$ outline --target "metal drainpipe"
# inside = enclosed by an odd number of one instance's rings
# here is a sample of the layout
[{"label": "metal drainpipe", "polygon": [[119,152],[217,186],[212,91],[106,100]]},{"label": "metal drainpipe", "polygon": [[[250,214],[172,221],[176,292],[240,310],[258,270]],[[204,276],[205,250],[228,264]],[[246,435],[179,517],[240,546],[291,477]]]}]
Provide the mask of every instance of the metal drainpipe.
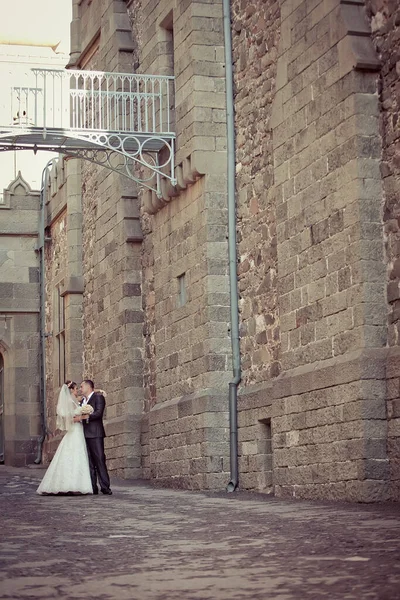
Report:
[{"label": "metal drainpipe", "polygon": [[39,276],[40,298],[40,389],[41,411],[42,433],[38,441],[38,452],[35,460],[35,464],[40,464],[42,460],[43,445],[47,434],[47,408],[46,385],[45,378],[46,374],[45,369],[45,342],[46,338],[45,329],[45,261],[44,257],[45,243],[45,217],[46,195],[48,184],[49,169],[58,158],[52,158],[46,165],[42,172],[40,203],[40,217],[38,243],[39,261]]},{"label": "metal drainpipe", "polygon": [[235,188],[235,138],[232,53],[231,26],[230,0],[223,0],[224,39],[225,53],[226,88],[227,147],[228,211],[228,246],[229,260],[230,294],[231,339],[232,349],[233,378],[229,384],[229,408],[230,430],[230,480],[226,488],[228,492],[234,492],[237,488],[239,483],[238,460],[237,401],[238,386],[241,380],[239,321],[237,277],[236,211]]}]

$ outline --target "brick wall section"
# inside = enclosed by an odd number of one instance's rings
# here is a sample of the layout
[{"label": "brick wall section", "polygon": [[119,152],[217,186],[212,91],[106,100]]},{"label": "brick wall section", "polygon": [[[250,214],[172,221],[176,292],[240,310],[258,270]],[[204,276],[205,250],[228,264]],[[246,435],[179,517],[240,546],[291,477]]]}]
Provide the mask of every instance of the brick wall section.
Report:
[{"label": "brick wall section", "polygon": [[83,165],[83,258],[85,287],[83,309],[84,353],[84,375],[94,379],[96,386],[103,387],[107,392],[107,437],[106,444],[108,464],[111,471],[126,477],[140,474],[140,450],[137,454],[132,448],[139,443],[138,425],[133,423],[138,410],[141,414],[142,388],[142,318],[140,288],[140,245],[127,243],[124,230],[123,211],[124,197],[116,177],[103,169]]},{"label": "brick wall section", "polygon": [[400,391],[400,355],[398,348],[390,349],[387,365],[386,375],[387,379],[387,407],[388,429],[387,447],[390,464],[391,498],[400,501]]},{"label": "brick wall section", "polygon": [[[283,495],[353,497],[358,494],[364,499],[387,496],[388,464],[386,451],[385,386],[382,369],[371,377],[364,375],[364,362],[375,361],[386,342],[385,277],[383,254],[380,169],[381,141],[379,136],[377,82],[375,73],[357,70],[357,64],[363,65],[352,46],[352,39],[346,26],[346,18],[351,10],[353,28],[366,28],[362,7],[322,3],[295,3],[288,1],[281,5],[282,26],[273,125],[275,180],[278,195],[277,216],[279,299],[282,337],[282,396],[274,403],[273,430],[275,491]],[[332,379],[333,390],[325,387],[321,371],[325,362],[338,372]],[[362,439],[354,456],[341,440],[343,435]],[[347,384],[340,388],[340,372],[348,364],[352,364]],[[330,441],[337,441],[335,452],[323,451]],[[353,366],[352,354],[362,357]]]},{"label": "brick wall section", "polygon": [[[95,346],[91,341],[93,338],[98,316],[98,309],[100,305],[95,305],[96,298],[93,299],[94,288],[100,285],[95,279],[95,275],[94,271],[95,265],[96,222],[97,214],[98,188],[98,177],[101,172],[100,168],[94,166],[89,163],[82,162],[83,232],[83,273],[85,284],[85,288],[83,298],[83,330],[84,334],[83,339],[83,371],[86,377],[93,376],[93,366],[96,362],[97,355]],[[105,384],[109,383],[105,377]],[[102,382],[96,381],[99,386]]]},{"label": "brick wall section", "polygon": [[33,462],[37,454],[37,442],[41,432],[40,404],[39,397],[40,381],[39,358],[40,354],[39,331],[39,262],[36,250],[39,218],[39,192],[33,192],[20,174],[4,191],[4,203],[0,205],[0,350],[4,361],[3,388],[4,410],[2,420],[4,439],[4,460],[7,465],[24,466]]},{"label": "brick wall section", "polygon": [[[317,12],[306,16],[304,3],[292,15],[293,23],[292,36],[296,36],[305,21],[313,34],[306,39],[302,36],[287,52],[287,77],[279,86],[280,122],[274,129],[275,182],[281,195],[277,215],[281,329],[282,333],[282,362],[285,370],[342,354],[363,345],[372,346],[384,344],[386,332],[383,319],[377,316],[376,296],[382,292],[382,244],[380,232],[381,208],[375,197],[380,191],[379,159],[380,155],[380,141],[377,134],[378,112],[376,78],[356,71],[342,75],[338,59],[338,49],[328,34],[335,12]],[[363,231],[360,225],[360,195],[364,199],[363,208],[368,214],[369,231]],[[365,267],[370,267],[368,293],[364,295]]]},{"label": "brick wall section", "polygon": [[[229,314],[229,295],[227,271],[226,215],[226,139],[222,19],[222,2],[214,2],[157,2],[142,1],[143,18],[147,28],[141,35],[139,71],[146,73],[176,74],[175,115],[177,138],[176,163],[184,171],[176,196],[160,205],[152,218],[143,212],[143,265],[146,349],[145,368],[146,398],[145,408],[150,412],[144,417],[142,433],[144,474],[169,484],[193,488],[216,488],[226,484],[228,475],[227,390],[230,369]],[[187,301],[180,307],[178,298],[178,277],[185,273]],[[162,25],[167,22],[173,26],[174,62],[172,66],[172,38]]]},{"label": "brick wall section", "polygon": [[154,275],[154,254],[152,242],[152,217],[142,212],[141,219],[142,229],[144,237],[142,248],[142,304],[145,316],[143,329],[144,341],[143,378],[144,396],[144,414],[142,419],[141,436],[142,468],[143,477],[148,480],[151,476],[150,463],[150,441],[149,420],[148,416],[151,409],[155,406],[157,399],[156,372],[156,339],[155,306]]},{"label": "brick wall section", "polygon": [[388,399],[387,412],[389,421],[388,426],[388,451],[391,462],[391,476],[393,484],[393,496],[400,500],[400,392],[399,388],[400,376],[400,363],[397,348],[400,344],[400,228],[399,224],[400,208],[400,88],[400,55],[398,50],[400,41],[400,5],[396,2],[381,0],[367,0],[365,4],[371,25],[373,42],[382,62],[380,77],[380,126],[383,150],[381,172],[383,179],[384,201],[384,223],[388,281],[387,296],[389,305],[388,326],[388,345],[392,348],[388,364]]},{"label": "brick wall section", "polygon": [[275,202],[273,186],[273,164],[272,133],[269,122],[275,87],[277,47],[280,29],[280,14],[278,1],[244,3],[238,0],[233,0],[232,5],[232,32],[235,87],[237,199],[239,274],[242,370],[244,385],[257,383],[278,375],[280,371],[279,353],[280,339],[277,299],[277,272]]},{"label": "brick wall section", "polygon": [[[84,376],[94,378],[95,384],[107,390],[106,434],[106,453],[110,471],[125,477],[137,477],[141,475],[140,426],[143,398],[143,375],[142,371],[143,345],[143,316],[141,302],[141,267],[140,263],[141,233],[138,225],[139,213],[136,188],[133,183],[106,169],[87,163],[82,165],[83,245],[83,275],[85,287],[83,303],[83,330]],[[78,17],[73,24],[74,32],[72,61],[87,70],[101,70],[131,73],[135,60],[126,2],[116,0],[98,1],[78,5]],[[88,61],[85,54],[99,30],[101,31],[98,49]]]},{"label": "brick wall section", "polygon": [[280,329],[278,308],[276,216],[272,135],[270,123],[272,104],[275,92],[277,48],[280,34],[280,9],[277,1],[243,3],[237,0],[232,2],[232,32],[235,97],[237,214],[238,253],[239,259],[238,269],[242,368],[242,382],[238,405],[240,486],[243,488],[272,491],[272,467],[270,433],[267,424],[261,420],[270,413],[271,394],[262,393],[257,398],[257,384],[270,380],[280,374]]},{"label": "brick wall section", "polygon": [[[240,394],[239,435],[241,451],[241,484],[251,489],[273,489],[282,496],[376,499],[388,497],[388,459],[386,449],[385,377],[384,348],[386,341],[385,295],[385,267],[383,257],[380,166],[381,148],[376,68],[377,62],[368,34],[368,27],[360,4],[286,1],[280,3],[280,31],[270,126],[272,133],[273,188],[260,194],[261,200],[245,203],[246,194],[238,201],[250,212],[260,210],[256,203],[270,204],[276,217],[277,277],[280,335],[279,359],[281,372],[273,381],[268,381],[268,369],[260,370],[257,384],[244,387]],[[246,384],[252,379],[244,345]],[[247,143],[238,134],[238,160]],[[241,174],[251,167],[239,165],[238,182],[242,186]],[[237,120],[241,119],[240,93],[238,89]],[[252,52],[243,48],[243,64]],[[275,359],[267,345],[269,364]],[[353,448],[346,440],[356,440]],[[245,13],[251,17],[254,6]]]},{"label": "brick wall section", "polygon": [[[153,275],[153,280],[145,280],[149,295],[145,298],[147,319],[154,316],[154,321],[146,321],[145,332],[149,340],[147,362],[151,378],[147,379],[150,414],[149,452],[144,448],[145,474],[165,482],[192,488],[213,488],[226,482],[228,463],[226,396],[203,395],[202,390],[226,390],[229,373],[229,348],[227,294],[222,284],[218,289],[218,273],[226,274],[226,266],[223,256],[226,250],[225,241],[220,241],[219,213],[223,214],[226,200],[223,190],[218,194],[205,193],[203,178],[171,202],[168,208],[160,211],[153,217],[151,244],[147,238],[144,246],[146,250],[144,268],[146,276]],[[178,277],[185,273],[187,300],[183,306],[179,305]],[[209,239],[216,259],[207,260]],[[215,225],[206,226],[215,211]],[[143,436],[146,443],[147,432],[145,423]]]},{"label": "brick wall section", "polygon": [[58,344],[56,337],[58,330],[58,298],[61,293],[64,302],[65,379],[71,379],[79,383],[82,376],[82,298],[80,277],[81,273],[81,225],[80,190],[77,186],[76,176],[79,162],[75,160],[66,162],[61,158],[54,164],[49,175],[49,184],[46,194],[46,210],[45,219],[47,240],[45,246],[45,291],[46,295],[45,306],[46,398],[48,435],[43,448],[43,462],[49,462],[57,448],[62,434],[56,430],[56,409],[59,390],[64,378],[62,374],[60,380]]},{"label": "brick wall section", "polygon": [[[209,387],[219,387],[221,378],[229,367],[226,354],[227,342],[223,348],[218,336],[227,338],[227,325],[228,315],[223,307],[208,307],[208,279],[211,269],[216,281],[220,270],[217,260],[211,267],[206,263],[207,240],[216,233],[217,238],[220,238],[219,226],[215,225],[211,232],[207,231],[207,211],[204,200],[204,181],[200,180],[171,204],[169,211],[161,211],[154,216],[155,221],[153,238],[154,242],[155,314],[155,324],[157,352],[157,402],[162,402]],[[179,305],[178,276],[185,272],[187,300],[184,306]],[[221,266],[226,271],[226,265]]]},{"label": "brick wall section", "polygon": [[[66,197],[62,194],[57,193],[57,180],[53,169],[53,186],[48,187],[46,210],[48,215],[47,227],[48,241],[45,246],[45,288],[46,292],[45,313],[45,329],[47,334],[46,341],[46,384],[48,428],[51,435],[56,433],[56,407],[59,389],[58,358],[56,351],[55,331],[56,329],[54,304],[56,300],[56,289],[65,279],[67,272],[68,253],[67,248],[67,216]],[[48,462],[54,448],[50,445],[45,447],[44,462]]]},{"label": "brick wall section", "polygon": [[[141,457],[142,477],[148,480],[151,476],[150,465],[150,444],[149,421],[148,417],[149,411],[156,405],[156,377],[155,336],[155,303],[154,280],[154,252],[152,242],[152,217],[141,209],[140,214],[141,229],[143,234],[143,241],[141,247],[141,284],[135,284],[138,293],[141,297],[142,308],[144,313],[143,334],[143,405],[143,412],[144,416],[141,421]],[[127,11],[130,24],[133,47],[132,58],[133,72],[140,72],[143,46],[142,34],[145,30],[143,9],[141,0],[130,0],[127,4]],[[171,69],[159,68],[156,73],[171,75]],[[168,47],[168,53],[171,54],[172,49]]]}]

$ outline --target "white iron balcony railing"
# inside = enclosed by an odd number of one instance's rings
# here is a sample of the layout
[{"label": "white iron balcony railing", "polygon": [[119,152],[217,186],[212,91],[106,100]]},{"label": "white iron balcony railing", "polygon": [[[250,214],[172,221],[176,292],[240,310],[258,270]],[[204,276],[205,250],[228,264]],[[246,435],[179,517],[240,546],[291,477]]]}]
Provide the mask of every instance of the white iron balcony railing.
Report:
[{"label": "white iron balcony railing", "polygon": [[88,159],[126,175],[159,193],[159,178],[166,175],[174,184],[174,177],[173,82],[173,77],[70,70],[33,69],[19,85],[17,81],[11,82],[9,94],[4,94],[0,106],[0,150],[21,149],[51,149],[71,155]]}]

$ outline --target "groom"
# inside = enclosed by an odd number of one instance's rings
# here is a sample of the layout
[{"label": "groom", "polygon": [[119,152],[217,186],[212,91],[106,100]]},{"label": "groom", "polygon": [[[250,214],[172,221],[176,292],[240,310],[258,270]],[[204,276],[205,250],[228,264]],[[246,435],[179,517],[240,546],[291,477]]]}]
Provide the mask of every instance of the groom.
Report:
[{"label": "groom", "polygon": [[103,395],[94,391],[94,383],[90,380],[84,380],[81,384],[81,389],[82,397],[81,405],[89,404],[93,407],[93,411],[90,415],[81,417],[88,452],[90,473],[93,489],[93,494],[98,494],[97,477],[100,484],[101,492],[106,495],[111,495],[110,481],[106,464],[106,459],[104,451],[104,442],[105,432],[103,424],[103,415],[105,408],[105,399]]}]

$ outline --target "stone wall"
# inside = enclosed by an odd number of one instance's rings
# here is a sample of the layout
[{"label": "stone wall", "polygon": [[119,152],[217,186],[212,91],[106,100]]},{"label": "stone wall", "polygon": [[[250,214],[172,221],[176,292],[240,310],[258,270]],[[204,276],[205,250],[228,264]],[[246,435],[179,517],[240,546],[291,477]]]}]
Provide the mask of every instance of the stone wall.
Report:
[{"label": "stone wall", "polygon": [[[227,459],[226,402],[226,375],[229,368],[228,358],[229,346],[227,309],[221,306],[212,308],[208,303],[224,294],[223,289],[208,290],[210,271],[216,281],[219,270],[218,261],[207,261],[207,247],[208,235],[214,240],[213,226],[207,236],[207,224],[210,214],[205,206],[204,181],[200,180],[172,202],[167,210],[161,210],[155,215],[153,227],[154,277],[154,295],[155,387],[157,404],[150,411],[150,477],[194,488],[214,487],[226,480]],[[178,277],[184,273],[186,301],[181,305]],[[220,227],[215,225],[215,233]]]},{"label": "stone wall", "polygon": [[[55,451],[60,440],[60,433],[56,428],[56,408],[59,390],[66,379],[70,379],[79,383],[82,377],[82,220],[80,178],[80,161],[59,157],[49,172],[48,183],[46,190],[46,207],[45,222],[46,230],[45,253],[45,292],[46,296],[45,307],[46,361],[46,397],[48,438],[44,446],[44,462],[49,461]],[[59,325],[63,322],[63,341],[59,337],[60,330]]]},{"label": "stone wall", "polygon": [[[397,280],[397,54],[391,54],[397,34],[395,4],[367,1],[373,38],[362,1],[278,0],[244,2],[232,0],[232,22],[235,86],[239,279],[243,379],[239,399],[239,441],[240,487],[274,492],[278,495],[368,501],[388,499],[398,496],[398,404],[397,307],[399,286]],[[82,167],[84,372],[107,390],[107,452],[111,469],[120,475],[149,477],[164,484],[206,489],[222,489],[228,480],[229,447],[227,385],[230,378],[229,299],[227,252],[225,74],[221,1],[118,0],[75,2],[71,66],[175,76],[175,96],[171,114],[177,131],[176,182],[161,177],[161,193],[141,192],[115,175],[93,165]],[[389,338],[387,323],[387,299],[391,306]],[[386,63],[379,77],[379,53]],[[381,230],[384,198],[386,231]]]},{"label": "stone wall", "polygon": [[279,354],[280,343],[279,320],[277,302],[277,271],[275,201],[273,185],[273,166],[272,133],[270,125],[271,109],[275,91],[277,47],[279,39],[280,25],[279,2],[254,2],[246,4],[238,0],[232,2],[232,32],[235,81],[236,147],[236,179],[238,212],[238,253],[240,261],[238,268],[240,299],[242,372],[244,385],[257,383],[278,375],[280,371]]},{"label": "stone wall", "polygon": [[[140,293],[141,279],[140,253],[142,236],[139,223],[139,211],[135,184],[106,168],[88,163],[82,163],[81,187],[82,191],[83,279],[84,284],[83,305],[83,376],[94,379],[96,386],[104,388],[107,392],[106,431],[106,451],[110,472],[127,477],[138,477],[141,473],[140,425],[143,402],[143,318]],[[126,3],[119,0],[109,0],[105,2],[75,3],[72,30],[72,49],[70,66],[91,70],[100,70],[132,73],[134,49]]]},{"label": "stone wall", "polygon": [[[64,375],[59,372],[57,339],[56,341],[58,295],[64,283],[67,273],[67,215],[66,198],[64,193],[59,194],[56,175],[56,168],[54,166],[51,183],[47,189],[46,207],[48,212],[47,227],[47,234],[48,240],[45,246],[45,288],[46,292],[45,315],[46,349],[46,374],[47,418],[49,433],[49,442],[56,433],[56,407],[59,389],[64,381]],[[48,461],[54,449],[53,444],[45,447],[44,462]],[[53,442],[58,443],[59,438]],[[66,368],[68,373],[68,364]]]},{"label": "stone wall", "polygon": [[[177,136],[176,156],[178,184],[174,189],[166,184],[163,198],[145,195],[142,202],[143,264],[146,351],[145,366],[146,399],[142,433],[144,475],[169,484],[195,488],[218,488],[227,483],[228,455],[227,386],[230,371],[229,312],[226,229],[226,140],[222,14],[222,2],[193,2],[183,3],[142,1],[141,8],[146,27],[140,34],[138,72],[175,75],[175,121]],[[137,3],[130,2],[131,10]]]},{"label": "stone wall", "polygon": [[[385,270],[383,256],[380,167],[381,145],[378,120],[377,71],[379,64],[370,40],[370,33],[361,4],[295,2],[288,0],[280,3],[280,33],[271,120],[273,164],[273,189],[260,195],[266,205],[273,199],[276,218],[278,303],[281,335],[278,359],[281,371],[276,380],[242,390],[240,424],[241,449],[245,486],[251,488],[274,485],[276,494],[306,497],[324,497],[368,500],[387,497],[389,475],[386,448],[385,380],[383,351],[386,341],[385,297]],[[249,213],[259,210],[256,201],[250,196],[247,206]],[[275,359],[266,343],[269,365]],[[266,369],[260,372],[260,379],[268,380]],[[241,111],[239,92],[237,107]]]},{"label": "stone wall", "polygon": [[39,193],[31,190],[20,173],[4,192],[4,202],[0,205],[0,349],[4,362],[4,374],[3,391],[4,412],[0,420],[1,434],[4,438],[4,463],[20,467],[33,462],[37,455],[38,441],[41,431],[40,402],[39,394],[40,384],[39,358],[40,354],[39,333],[39,262],[36,250],[38,238],[39,206]]},{"label": "stone wall", "polygon": [[400,403],[399,393],[400,361],[398,350],[400,343],[400,229],[399,225],[400,207],[399,191],[400,187],[400,57],[399,49],[400,37],[400,5],[396,2],[381,0],[366,0],[366,6],[371,25],[373,42],[382,64],[379,84],[380,106],[380,129],[382,137],[382,155],[381,174],[383,179],[384,205],[383,213],[388,282],[387,289],[387,297],[389,305],[388,324],[388,343],[390,350],[387,369],[388,387],[388,453],[391,464],[391,477],[393,485],[392,495],[399,500],[400,496]]},{"label": "stone wall", "polygon": [[246,489],[271,490],[272,482],[271,444],[270,422],[262,422],[271,398],[265,397],[260,400],[258,407],[246,393],[246,388],[275,377],[281,372],[280,357],[280,326],[278,310],[277,249],[276,228],[276,203],[274,183],[274,161],[270,120],[275,90],[277,50],[280,32],[280,10],[278,1],[244,3],[239,0],[232,2],[232,33],[235,92],[237,219],[238,251],[238,281],[239,291],[242,381],[239,402],[239,454],[240,486]]}]

